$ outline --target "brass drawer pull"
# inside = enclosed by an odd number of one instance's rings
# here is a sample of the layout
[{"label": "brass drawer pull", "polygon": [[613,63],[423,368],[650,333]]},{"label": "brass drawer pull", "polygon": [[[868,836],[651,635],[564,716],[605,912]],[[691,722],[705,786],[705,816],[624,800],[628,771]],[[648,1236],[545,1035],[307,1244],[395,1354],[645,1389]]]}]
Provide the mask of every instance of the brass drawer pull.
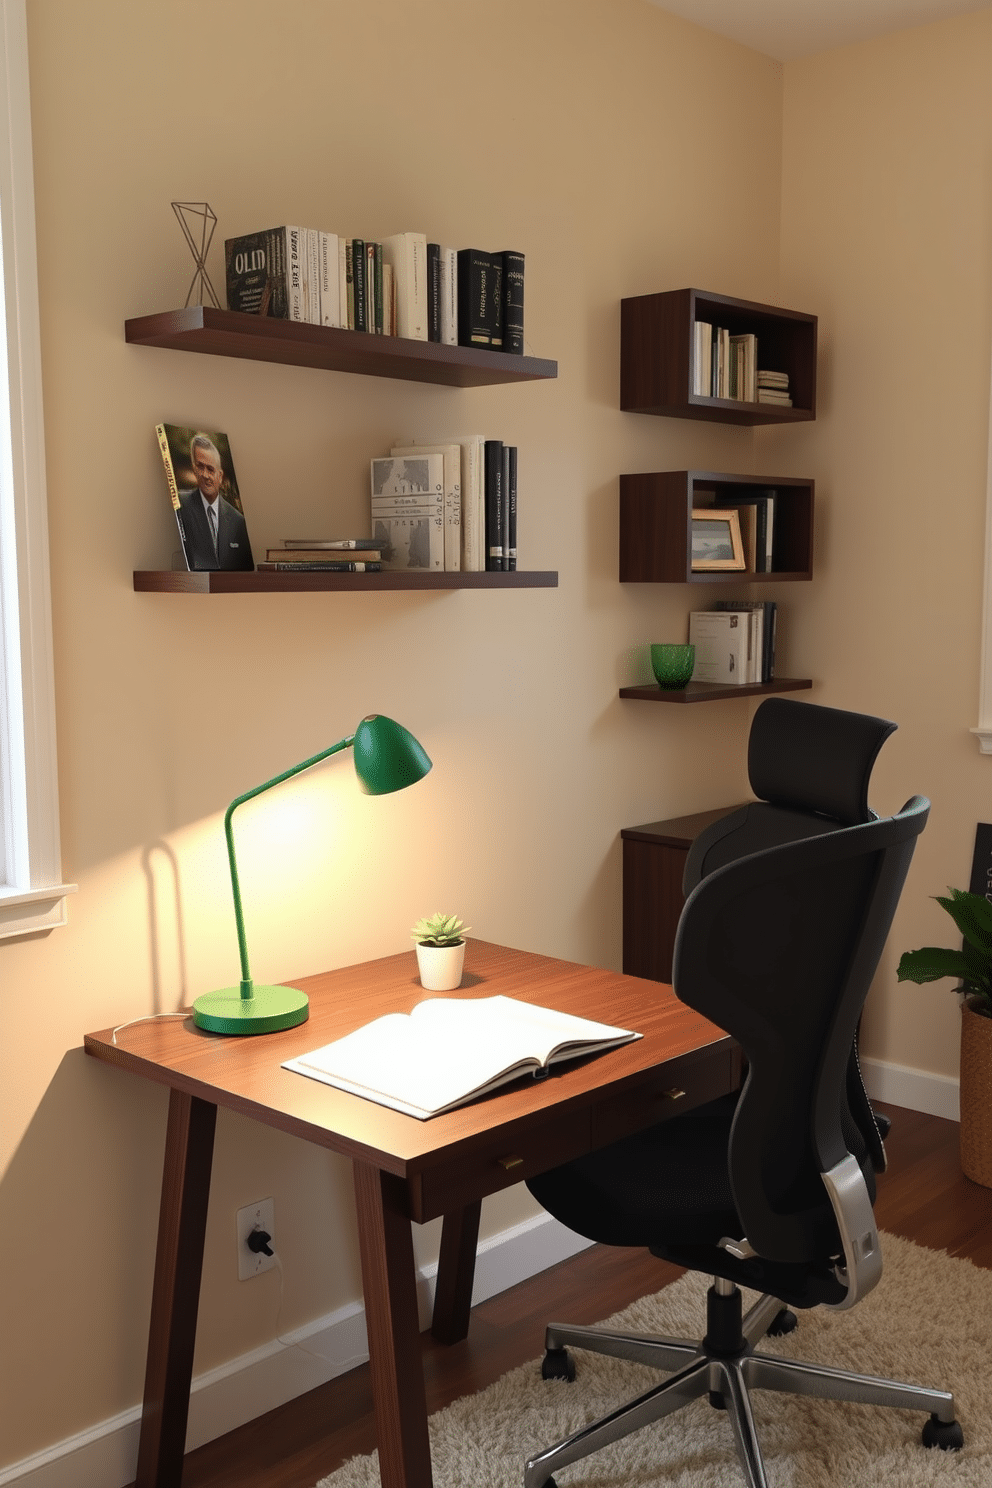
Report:
[{"label": "brass drawer pull", "polygon": [[510,1155],[497,1158],[497,1163],[505,1170],[510,1170],[518,1166],[523,1165],[523,1157],[516,1155]]},{"label": "brass drawer pull", "polygon": [[683,1098],[686,1094],[685,1090],[674,1087],[661,1092],[666,1099],[676,1100]]}]

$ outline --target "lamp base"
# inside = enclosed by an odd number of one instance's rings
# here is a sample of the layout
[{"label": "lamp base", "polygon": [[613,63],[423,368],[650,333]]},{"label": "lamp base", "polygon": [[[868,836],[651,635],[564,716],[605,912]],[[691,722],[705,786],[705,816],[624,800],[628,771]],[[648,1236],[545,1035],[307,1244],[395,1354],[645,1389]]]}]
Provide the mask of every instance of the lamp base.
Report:
[{"label": "lamp base", "polygon": [[221,989],[198,997],[193,1004],[193,1016],[196,1026],[215,1033],[230,1035],[254,1035],[293,1028],[305,1022],[309,1015],[309,1001],[306,994],[295,988],[281,985],[253,986],[251,997],[242,997],[240,986]]}]

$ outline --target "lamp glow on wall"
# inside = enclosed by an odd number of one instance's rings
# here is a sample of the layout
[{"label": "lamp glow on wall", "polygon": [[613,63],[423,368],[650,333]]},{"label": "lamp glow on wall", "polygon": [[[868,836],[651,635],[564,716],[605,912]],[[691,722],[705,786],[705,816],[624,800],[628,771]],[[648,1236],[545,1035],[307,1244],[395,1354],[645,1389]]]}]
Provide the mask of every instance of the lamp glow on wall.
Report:
[{"label": "lamp glow on wall", "polygon": [[221,1034],[252,1035],[291,1028],[305,1022],[310,1012],[307,995],[294,987],[254,984],[250,972],[231,817],[239,806],[338,753],[351,747],[358,781],[364,794],[381,795],[400,790],[422,779],[433,765],[420,743],[402,726],[382,715],[370,715],[362,720],[354,734],[236,798],[225,811],[225,827],[241,965],[241,984],[199,996],[192,1006],[196,1026]]}]

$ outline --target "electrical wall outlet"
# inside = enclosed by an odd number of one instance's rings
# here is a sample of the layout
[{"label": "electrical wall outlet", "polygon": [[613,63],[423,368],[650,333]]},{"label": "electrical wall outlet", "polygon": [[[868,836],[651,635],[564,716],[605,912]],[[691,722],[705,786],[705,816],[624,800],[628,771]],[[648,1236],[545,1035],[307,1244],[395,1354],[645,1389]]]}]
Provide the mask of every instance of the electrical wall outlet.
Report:
[{"label": "electrical wall outlet", "polygon": [[248,1242],[253,1232],[264,1232],[270,1237],[267,1243],[270,1250],[275,1251],[274,1202],[273,1198],[267,1198],[238,1210],[236,1215],[238,1270],[239,1280],[251,1279],[276,1266],[275,1255],[267,1255],[263,1250],[253,1251]]}]

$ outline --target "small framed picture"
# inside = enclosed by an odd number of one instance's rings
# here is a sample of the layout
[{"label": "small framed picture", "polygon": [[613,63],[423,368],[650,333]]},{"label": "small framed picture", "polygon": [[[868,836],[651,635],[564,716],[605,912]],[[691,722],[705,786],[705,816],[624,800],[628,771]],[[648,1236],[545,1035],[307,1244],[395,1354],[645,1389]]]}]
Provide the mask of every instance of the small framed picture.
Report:
[{"label": "small framed picture", "polygon": [[746,566],[739,517],[737,509],[694,509],[692,513],[691,566],[693,571],[727,570],[743,571]]}]

